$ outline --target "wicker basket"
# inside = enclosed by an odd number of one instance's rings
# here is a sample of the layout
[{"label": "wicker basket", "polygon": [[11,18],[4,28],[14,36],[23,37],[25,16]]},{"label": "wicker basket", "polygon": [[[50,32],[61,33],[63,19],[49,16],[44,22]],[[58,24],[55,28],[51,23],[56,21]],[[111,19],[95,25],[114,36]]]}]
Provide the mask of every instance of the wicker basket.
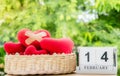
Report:
[{"label": "wicker basket", "polygon": [[76,55],[72,53],[73,54],[62,54],[46,55],[31,55],[33,56],[29,55],[6,55],[5,58],[5,72],[8,74],[22,75],[31,74],[61,74],[70,73],[74,71],[75,71],[76,65]]}]

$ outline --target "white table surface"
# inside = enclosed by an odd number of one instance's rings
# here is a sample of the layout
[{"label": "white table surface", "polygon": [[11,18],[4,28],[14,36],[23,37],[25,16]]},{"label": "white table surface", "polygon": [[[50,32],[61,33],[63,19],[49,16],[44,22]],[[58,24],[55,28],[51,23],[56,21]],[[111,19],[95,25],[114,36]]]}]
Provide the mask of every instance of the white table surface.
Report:
[{"label": "white table surface", "polygon": [[69,74],[57,75],[4,75],[7,76],[118,76],[116,75],[87,75],[89,74],[85,75],[86,74],[82,75],[84,74],[79,74],[73,73],[75,74]]}]

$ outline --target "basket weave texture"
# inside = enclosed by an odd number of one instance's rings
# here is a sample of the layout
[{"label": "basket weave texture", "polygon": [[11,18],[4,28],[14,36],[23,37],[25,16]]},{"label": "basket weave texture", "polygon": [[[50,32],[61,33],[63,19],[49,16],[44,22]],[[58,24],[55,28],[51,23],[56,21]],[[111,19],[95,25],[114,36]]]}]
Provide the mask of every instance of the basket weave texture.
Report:
[{"label": "basket weave texture", "polygon": [[5,72],[8,74],[25,75],[28,74],[61,74],[70,73],[74,71],[75,71],[76,65],[76,56],[73,52],[72,54],[62,54],[46,55],[6,55],[5,58]]}]

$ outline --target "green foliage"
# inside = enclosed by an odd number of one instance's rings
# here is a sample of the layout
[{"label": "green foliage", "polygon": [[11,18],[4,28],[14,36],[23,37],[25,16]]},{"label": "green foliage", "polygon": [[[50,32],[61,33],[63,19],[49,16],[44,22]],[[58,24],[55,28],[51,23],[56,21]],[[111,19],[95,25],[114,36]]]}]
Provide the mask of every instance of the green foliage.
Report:
[{"label": "green foliage", "polygon": [[[4,64],[4,60],[5,52],[2,46],[0,46],[0,65],[3,64]],[[0,68],[0,71],[4,71],[4,68]]]},{"label": "green foliage", "polygon": [[[17,33],[19,29],[24,28],[28,28],[32,30],[42,29],[46,29],[50,31],[53,37],[63,37],[67,36],[66,31],[67,30],[69,30],[69,28],[74,27],[76,19],[77,19],[76,6],[76,0],[64,1],[65,0],[54,0],[53,2],[46,0],[42,1],[42,0],[31,1],[27,0],[29,1],[22,0],[22,3],[21,0],[15,1],[17,0],[13,0],[9,2],[6,0],[1,2],[4,4],[0,5],[3,9],[4,8],[2,15],[1,20],[2,18],[1,29],[0,27],[1,35],[1,39],[4,39],[1,42],[2,45],[4,42],[12,40],[13,41],[17,41],[16,36]],[[14,1],[17,4],[15,5],[14,6]],[[17,5],[18,4],[20,5]]]},{"label": "green foliage", "polygon": [[0,64],[4,62],[4,58],[5,52],[2,46],[0,46]]},{"label": "green foliage", "polygon": [[99,20],[107,21],[105,22],[109,24],[109,25],[114,27],[115,28],[119,28],[120,27],[120,23],[119,19],[120,15],[120,12],[118,12],[115,10],[111,10],[107,15],[101,14],[103,15],[99,15]]},{"label": "green foliage", "polygon": [[100,12],[98,13],[105,13],[110,11],[114,9],[119,12],[120,10],[120,0],[96,0],[96,2],[93,8],[94,8],[98,11]]}]

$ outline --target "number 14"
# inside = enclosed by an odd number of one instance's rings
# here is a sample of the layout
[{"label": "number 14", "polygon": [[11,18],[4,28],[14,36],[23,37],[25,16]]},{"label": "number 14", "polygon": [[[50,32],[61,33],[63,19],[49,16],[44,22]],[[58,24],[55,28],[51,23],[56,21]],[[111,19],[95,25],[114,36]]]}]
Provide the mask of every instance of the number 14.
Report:
[{"label": "number 14", "polygon": [[[101,57],[101,60],[105,60],[106,63],[108,59],[107,55],[107,51],[105,51]],[[87,56],[87,62],[90,62],[90,52],[88,52],[84,55]]]}]

